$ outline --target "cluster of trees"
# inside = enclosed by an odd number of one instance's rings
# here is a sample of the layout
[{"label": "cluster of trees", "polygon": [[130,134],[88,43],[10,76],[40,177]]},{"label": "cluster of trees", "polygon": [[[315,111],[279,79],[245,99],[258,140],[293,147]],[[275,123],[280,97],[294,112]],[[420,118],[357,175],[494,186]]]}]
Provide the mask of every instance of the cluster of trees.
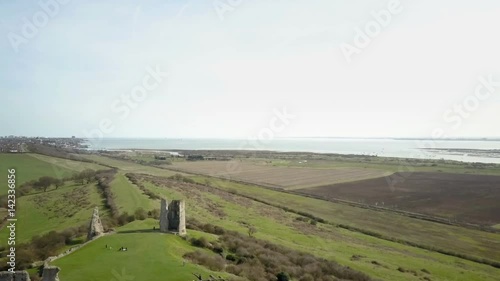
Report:
[{"label": "cluster of trees", "polygon": [[112,219],[109,223],[113,225],[121,226],[134,221],[137,220],[144,220],[148,218],[151,218],[158,219],[160,214],[160,210],[158,209],[147,211],[144,208],[140,207],[132,214],[130,214],[127,212],[122,213],[116,217]]},{"label": "cluster of trees", "polygon": [[[43,176],[38,179],[23,183],[17,188],[16,192],[18,198],[25,195],[30,193],[34,190],[38,191],[42,189],[45,193],[49,187],[54,186],[55,190],[66,183],[67,179],[60,179],[48,176]],[[0,206],[6,208],[8,201],[7,195],[2,195],[0,198]]]},{"label": "cluster of trees", "polygon": [[43,176],[33,183],[33,188],[36,189],[42,189],[45,193],[50,186],[54,185],[54,186],[56,189],[63,185],[65,181],[63,179],[59,179],[48,176]]},{"label": "cluster of trees", "polygon": [[186,254],[185,257],[197,263],[208,267],[213,270],[220,271],[224,270],[237,276],[243,277],[253,281],[266,281],[270,280],[281,281],[293,280],[302,281],[331,281],[340,279],[345,280],[366,281],[373,280],[365,274],[339,264],[304,253],[293,250],[232,231],[227,231],[221,228],[208,224],[201,224],[195,221],[189,221],[189,225],[206,232],[219,235],[219,239],[215,241],[209,241],[205,238],[191,239],[190,241],[193,246],[210,249],[217,254],[210,254],[204,251],[197,251]]},{"label": "cluster of trees", "polygon": [[25,183],[20,186],[19,189],[20,196],[30,193],[32,189],[37,190],[43,190],[45,193],[49,187],[54,186],[56,190],[61,186],[65,184],[65,182],[72,180],[78,183],[83,184],[87,183],[88,184],[92,182],[96,179],[98,172],[91,169],[87,169],[75,174],[70,177],[64,178],[57,178],[49,176],[43,176],[36,180],[33,180]]},{"label": "cluster of trees", "polygon": [[71,178],[71,179],[80,184],[88,184],[98,179],[97,176],[101,173],[91,169],[86,169],[82,171],[73,175]]},{"label": "cluster of trees", "polygon": [[116,170],[112,169],[110,170],[102,171],[98,173],[95,177],[97,180],[97,185],[102,193],[105,200],[105,207],[110,210],[111,217],[116,219],[119,215],[119,211],[114,199],[113,193],[112,193],[110,184],[113,180],[116,174]]}]

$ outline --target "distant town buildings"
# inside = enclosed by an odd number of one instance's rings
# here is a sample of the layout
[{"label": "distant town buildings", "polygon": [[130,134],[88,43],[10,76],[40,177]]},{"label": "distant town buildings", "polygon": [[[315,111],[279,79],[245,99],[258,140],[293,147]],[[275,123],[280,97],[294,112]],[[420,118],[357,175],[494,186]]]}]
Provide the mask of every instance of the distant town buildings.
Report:
[{"label": "distant town buildings", "polygon": [[42,145],[49,146],[57,148],[74,149],[81,149],[86,148],[83,140],[75,137],[69,138],[52,138],[34,137],[12,136],[5,136],[0,138],[0,153],[17,153],[28,152],[30,146],[37,145]]}]

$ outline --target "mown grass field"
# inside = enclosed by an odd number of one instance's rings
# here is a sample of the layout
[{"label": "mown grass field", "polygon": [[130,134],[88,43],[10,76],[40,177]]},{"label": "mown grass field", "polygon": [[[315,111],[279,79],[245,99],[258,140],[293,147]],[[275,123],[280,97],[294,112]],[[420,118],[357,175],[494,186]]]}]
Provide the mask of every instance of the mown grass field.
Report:
[{"label": "mown grass field", "polygon": [[[43,176],[49,176],[57,178],[61,178],[71,176],[73,173],[81,171],[87,168],[97,170],[104,169],[105,167],[91,163],[81,162],[57,158],[36,154],[8,154],[0,153],[0,178],[7,180],[7,169],[16,168],[16,182],[18,186],[23,183],[31,180],[35,180]],[[7,189],[3,187],[0,191],[0,195],[3,195],[7,193]]]},{"label": "mown grass field", "polygon": [[189,161],[173,163],[173,168],[188,172],[233,179],[256,184],[286,189],[294,189],[347,182],[357,180],[376,178],[392,174],[379,169],[342,167],[329,169],[302,167],[282,167],[270,165],[266,162],[254,162],[234,160],[235,161],[199,161],[191,162]]},{"label": "mown grass field", "polygon": [[[103,237],[67,256],[53,262],[54,265],[61,267],[60,280],[80,281],[99,280],[111,280],[115,281],[136,280],[161,281],[167,280],[172,281],[186,281],[195,279],[193,273],[201,274],[206,277],[211,274],[216,276],[221,275],[226,278],[227,274],[210,271],[203,267],[188,262],[184,265],[183,254],[197,250],[179,236],[163,234],[158,232],[151,232],[152,227],[158,223],[154,220],[136,221],[117,229],[118,233]],[[121,246],[129,248],[126,252],[117,251]]]},{"label": "mown grass field", "polygon": [[[383,280],[420,280],[427,275],[420,270],[425,269],[432,273],[428,276],[433,280],[495,280],[495,274],[499,271],[492,267],[392,242],[386,241],[362,234],[323,224],[313,225],[309,222],[297,221],[299,216],[268,205],[222,191],[208,187],[197,187],[176,183],[158,178],[146,178],[143,183],[149,190],[168,198],[181,198],[187,200],[187,216],[203,222],[207,222],[221,226],[227,229],[239,231],[245,233],[248,225],[255,226],[258,231],[255,235],[258,239],[263,239],[301,251],[312,253],[318,256],[333,260]],[[407,272],[397,271],[399,267],[418,272],[417,276]],[[351,259],[355,255],[362,256],[359,260]]]},{"label": "mown grass field", "polygon": [[[88,223],[92,215],[93,207],[98,206],[102,211],[102,216],[106,214],[103,205],[102,199],[94,183],[87,185],[77,185],[69,181],[66,186],[63,186],[56,190],[51,190],[21,197],[17,199],[17,210],[16,217],[18,220],[16,224],[16,241],[20,243],[29,242],[34,235],[41,235],[52,230],[56,231]],[[5,246],[7,242],[8,229],[4,227],[0,231],[0,245]]]},{"label": "mown grass field", "polygon": [[114,180],[111,183],[111,190],[115,197],[115,202],[119,209],[120,213],[127,212],[132,215],[137,208],[142,208],[147,211],[153,209],[158,208],[159,205],[154,201],[149,199],[138,187],[134,185],[127,179],[123,173],[117,173]]}]

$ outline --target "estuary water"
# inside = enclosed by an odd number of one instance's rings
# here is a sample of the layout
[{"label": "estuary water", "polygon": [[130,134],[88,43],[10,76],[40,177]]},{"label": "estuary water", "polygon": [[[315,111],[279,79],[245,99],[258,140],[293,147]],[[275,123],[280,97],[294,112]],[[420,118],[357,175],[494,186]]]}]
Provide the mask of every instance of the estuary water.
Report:
[{"label": "estuary water", "polygon": [[366,155],[386,157],[394,157],[453,160],[467,162],[500,163],[500,140],[426,140],[392,139],[324,138],[279,138],[267,141],[234,139],[180,139],[126,138],[106,138],[102,139],[88,139],[87,144],[91,150],[123,150],[138,149],[161,150],[265,150],[287,152],[304,152],[327,153]]}]

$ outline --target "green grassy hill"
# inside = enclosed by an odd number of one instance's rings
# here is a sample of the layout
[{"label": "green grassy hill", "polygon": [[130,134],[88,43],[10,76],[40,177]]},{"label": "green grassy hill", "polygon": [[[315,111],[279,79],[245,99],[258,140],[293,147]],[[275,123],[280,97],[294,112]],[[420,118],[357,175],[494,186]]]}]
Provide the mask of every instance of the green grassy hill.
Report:
[{"label": "green grassy hill", "polygon": [[157,204],[141,191],[138,187],[134,185],[125,177],[123,173],[118,173],[115,178],[111,183],[111,190],[115,197],[115,202],[119,209],[120,213],[127,212],[132,215],[137,208],[142,208],[146,210],[151,210],[159,207],[159,203]]},{"label": "green grassy hill", "polygon": [[[170,281],[187,281],[195,279],[193,273],[201,274],[206,277],[211,274],[216,276],[220,275],[227,278],[228,274],[211,271],[201,266],[184,261],[183,254],[197,250],[181,237],[174,235],[151,232],[152,228],[158,224],[154,219],[145,221],[136,221],[117,229],[118,233],[103,237],[67,256],[53,262],[53,264],[62,268],[60,275],[61,280],[81,281],[96,280],[118,280],[123,281],[127,280]],[[127,252],[117,251],[121,246],[129,248]]]}]

